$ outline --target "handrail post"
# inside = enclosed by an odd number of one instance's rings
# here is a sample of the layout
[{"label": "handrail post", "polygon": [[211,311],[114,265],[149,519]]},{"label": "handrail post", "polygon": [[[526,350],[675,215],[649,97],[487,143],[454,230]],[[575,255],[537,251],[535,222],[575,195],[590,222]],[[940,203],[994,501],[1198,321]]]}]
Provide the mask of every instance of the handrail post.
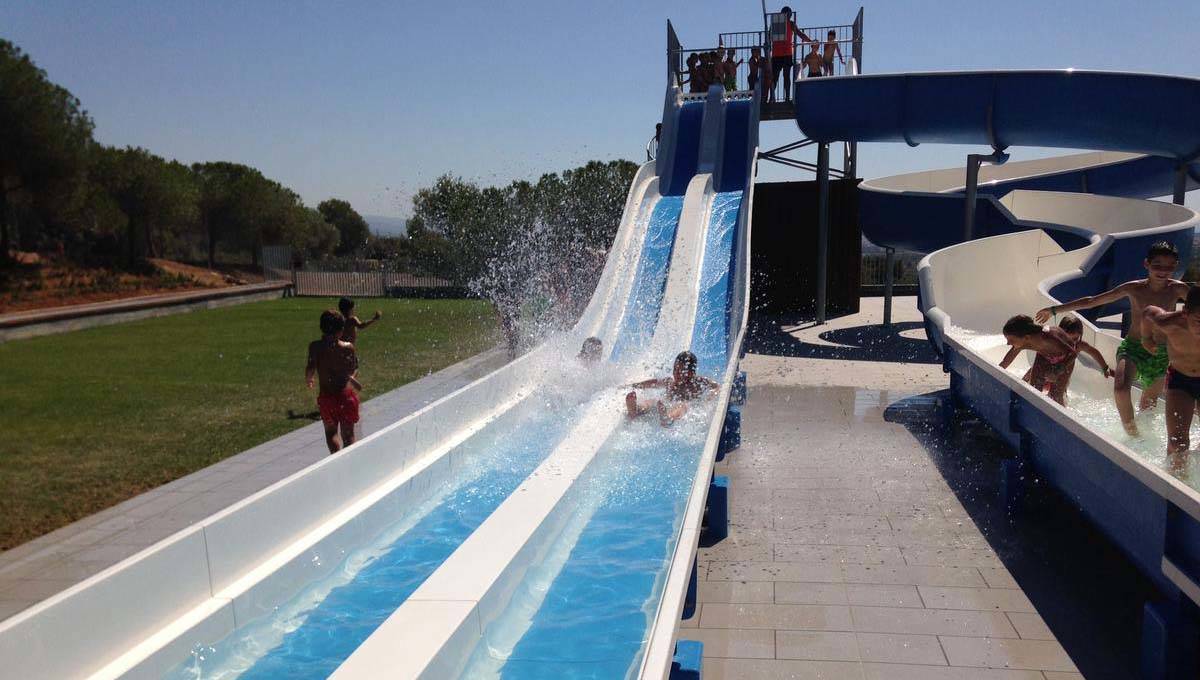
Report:
[{"label": "handrail post", "polygon": [[826,320],[827,287],[826,282],[828,269],[829,193],[829,143],[823,141],[818,147],[817,177],[819,194],[818,213],[817,282],[816,317],[816,324],[823,324]]}]

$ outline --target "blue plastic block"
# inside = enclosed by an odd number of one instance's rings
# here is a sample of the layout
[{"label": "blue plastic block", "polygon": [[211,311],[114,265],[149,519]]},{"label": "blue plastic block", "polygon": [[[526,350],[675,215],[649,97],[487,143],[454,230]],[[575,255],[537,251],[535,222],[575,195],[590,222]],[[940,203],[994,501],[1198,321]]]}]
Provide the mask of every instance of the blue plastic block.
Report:
[{"label": "blue plastic block", "polygon": [[701,546],[710,547],[728,536],[729,511],[728,478],[724,476],[716,476],[710,485],[707,497],[707,503],[706,520],[700,536]]},{"label": "blue plastic block", "polygon": [[1141,659],[1141,677],[1150,680],[1179,680],[1196,678],[1200,672],[1197,661],[1198,631],[1196,607],[1181,594],[1176,594],[1174,600],[1148,602],[1144,605]]},{"label": "blue plastic block", "polygon": [[725,454],[734,450],[740,447],[741,438],[740,434],[741,420],[741,415],[740,411],[737,407],[731,406],[726,413],[723,429],[719,446],[717,460],[722,460]]},{"label": "blue plastic block", "polygon": [[697,566],[697,562],[693,560],[692,568],[681,617],[684,620],[690,619],[695,613],[697,602],[698,575]]},{"label": "blue plastic block", "polygon": [[732,385],[730,395],[730,403],[739,406],[745,404],[747,396],[747,375],[745,371],[739,371],[736,376]]},{"label": "blue plastic block", "polygon": [[669,676],[670,680],[701,680],[701,668],[703,652],[703,645],[700,641],[686,640],[678,640]]}]

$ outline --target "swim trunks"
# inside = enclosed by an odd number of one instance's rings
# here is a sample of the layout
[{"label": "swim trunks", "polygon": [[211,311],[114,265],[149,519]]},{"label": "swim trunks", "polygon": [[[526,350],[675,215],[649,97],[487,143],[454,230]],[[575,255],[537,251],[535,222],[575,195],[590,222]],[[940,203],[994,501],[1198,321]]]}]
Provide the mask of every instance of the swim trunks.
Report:
[{"label": "swim trunks", "polygon": [[327,425],[352,424],[359,422],[359,408],[360,402],[358,396],[348,385],[340,394],[323,394],[318,396],[317,401],[322,421]]},{"label": "swim trunks", "polygon": [[1166,374],[1169,363],[1168,351],[1165,345],[1158,346],[1157,351],[1153,355],[1144,348],[1139,338],[1126,337],[1116,351],[1116,356],[1119,360],[1122,356],[1136,365],[1136,380],[1141,388],[1147,388],[1160,377]]},{"label": "swim trunks", "polygon": [[1180,372],[1172,367],[1168,367],[1167,373],[1166,388],[1169,390],[1180,390],[1186,392],[1192,399],[1200,399],[1200,377],[1191,376]]}]

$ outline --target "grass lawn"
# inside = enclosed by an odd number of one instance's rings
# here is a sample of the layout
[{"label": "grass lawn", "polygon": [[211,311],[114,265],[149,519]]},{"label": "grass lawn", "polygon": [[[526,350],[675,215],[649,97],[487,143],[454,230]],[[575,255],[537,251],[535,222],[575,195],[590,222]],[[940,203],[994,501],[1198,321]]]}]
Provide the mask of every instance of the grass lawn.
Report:
[{"label": "grass lawn", "polygon": [[[319,338],[319,312],[336,304],[334,300],[292,298],[184,314],[0,344],[0,548],[4,550],[311,422],[287,416],[315,412],[315,393],[304,386],[303,371],[308,341]],[[364,318],[381,308],[385,318],[358,335],[365,400],[480,352],[496,343],[495,321],[486,302],[457,300],[383,300],[361,300],[357,312]]]}]

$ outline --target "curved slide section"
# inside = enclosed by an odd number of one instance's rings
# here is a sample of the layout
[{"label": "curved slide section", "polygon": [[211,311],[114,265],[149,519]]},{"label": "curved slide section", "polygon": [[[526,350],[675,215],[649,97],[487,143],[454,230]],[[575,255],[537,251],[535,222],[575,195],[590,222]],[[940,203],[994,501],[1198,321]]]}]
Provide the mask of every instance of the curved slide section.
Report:
[{"label": "curved slide section", "polygon": [[[1011,145],[1098,149],[1102,151],[980,169],[978,215],[982,238],[962,243],[964,169],[949,169],[864,181],[860,195],[865,233],[877,244],[932,252],[919,265],[921,304],[929,334],[951,375],[951,399],[981,415],[1019,454],[1005,469],[1014,490],[1030,468],[1073,500],[1132,560],[1157,587],[1163,600],[1146,604],[1144,677],[1196,677],[1196,604],[1200,599],[1200,460],[1179,477],[1167,472],[1161,409],[1140,415],[1141,439],[1124,435],[1112,403],[1112,385],[1088,359],[1081,359],[1064,408],[1021,380],[1031,358],[1023,355],[1006,371],[997,365],[1008,348],[1000,331],[1005,319],[1145,275],[1141,262],[1150,243],[1165,240],[1177,244],[1187,263],[1199,215],[1185,206],[1137,199],[1197,188],[1200,127],[1193,114],[1200,102],[1200,80],[1175,77],[1110,73],[1012,72],[889,75],[797,82],[796,108],[799,127],[815,139],[985,144],[1001,150]],[[1085,322],[1084,339],[1096,346],[1113,366],[1120,337]]]}]

